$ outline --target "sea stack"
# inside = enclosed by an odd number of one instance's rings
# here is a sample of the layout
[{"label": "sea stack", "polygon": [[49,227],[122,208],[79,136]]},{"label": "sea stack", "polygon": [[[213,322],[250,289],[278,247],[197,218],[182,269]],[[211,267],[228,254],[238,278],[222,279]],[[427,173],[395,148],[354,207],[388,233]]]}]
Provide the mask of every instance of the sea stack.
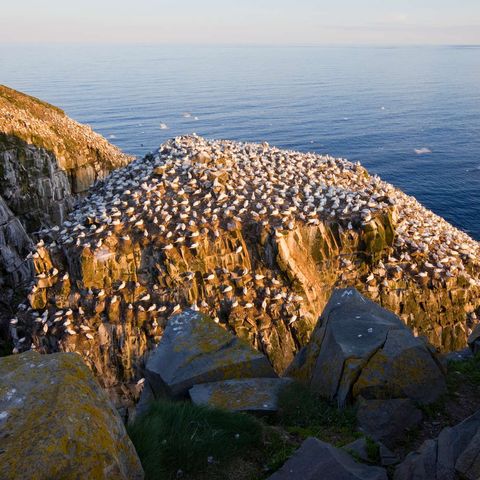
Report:
[{"label": "sea stack", "polygon": [[78,351],[106,388],[135,379],[140,358],[157,344],[171,315],[187,308],[201,311],[267,355],[278,374],[282,372],[307,340],[334,288],[355,287],[367,297],[398,314],[406,325],[444,351],[464,347],[480,303],[480,245],[415,200],[353,162],[324,155],[283,150],[268,145],[204,139],[194,135],[169,140],[155,153],[115,171],[92,188],[86,198],[61,226],[42,230],[34,257],[36,280],[15,324],[17,349],[34,348],[41,352]]}]

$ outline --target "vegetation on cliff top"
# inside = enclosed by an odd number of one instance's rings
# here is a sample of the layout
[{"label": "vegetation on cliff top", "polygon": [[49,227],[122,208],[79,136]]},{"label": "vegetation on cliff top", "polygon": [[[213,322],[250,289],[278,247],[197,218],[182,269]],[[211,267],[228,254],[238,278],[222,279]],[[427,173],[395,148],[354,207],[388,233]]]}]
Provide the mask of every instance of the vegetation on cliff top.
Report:
[{"label": "vegetation on cliff top", "polygon": [[100,161],[108,171],[125,165],[133,158],[124,154],[100,135],[96,134],[90,127],[80,124],[69,118],[61,109],[36,98],[22,93],[0,84],[0,132],[9,135],[14,136],[26,142],[53,152],[57,157],[61,167],[67,169],[98,161]]}]

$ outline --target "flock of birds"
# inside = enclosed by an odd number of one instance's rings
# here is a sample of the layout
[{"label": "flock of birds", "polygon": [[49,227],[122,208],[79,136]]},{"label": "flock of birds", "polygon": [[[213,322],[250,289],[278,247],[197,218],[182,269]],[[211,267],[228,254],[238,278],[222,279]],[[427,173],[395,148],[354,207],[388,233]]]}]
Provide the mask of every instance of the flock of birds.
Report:
[{"label": "flock of birds", "polygon": [[[394,245],[389,255],[374,266],[364,281],[370,285],[388,285],[389,279],[405,276],[420,282],[447,282],[449,278],[463,276],[468,285],[480,287],[480,244],[422,206],[415,200],[374,175],[369,175],[361,165],[323,155],[283,150],[268,145],[211,140],[192,135],[169,140],[156,152],[113,172],[103,181],[96,185],[63,225],[43,231],[33,259],[41,260],[43,250],[63,250],[75,255],[88,248],[99,261],[116,254],[108,247],[113,237],[125,242],[149,242],[167,258],[176,253],[197,256],[205,243],[221,239],[224,232],[249,223],[262,226],[278,241],[299,226],[337,223],[341,234],[363,230],[378,216],[388,211],[396,220]],[[240,264],[230,270],[224,266],[202,273],[202,281],[216,283],[219,296],[228,298],[231,308],[253,309],[282,308],[289,326],[295,324],[303,315],[301,295],[294,295],[271,271],[250,271]],[[135,306],[130,301],[127,308],[151,313],[153,330],[160,328],[155,315],[171,315],[183,307],[180,302],[167,303],[168,291],[154,285],[151,291],[144,291],[139,284],[125,279],[116,283],[110,290],[99,289],[85,293],[100,301],[108,296],[110,304],[122,299],[123,289],[138,289]],[[91,326],[78,324],[70,319],[85,313],[81,310],[35,312],[39,330],[45,335],[54,324],[61,325],[68,335],[82,334],[93,340]],[[67,281],[69,273],[52,268],[38,273],[38,280]],[[190,306],[195,309],[207,309],[212,306],[205,298]],[[241,258],[246,246],[240,243],[233,247],[233,254]],[[193,281],[198,272],[183,272],[183,281]],[[254,297],[249,290],[261,290],[262,295]],[[42,287],[37,281],[32,294]]]}]

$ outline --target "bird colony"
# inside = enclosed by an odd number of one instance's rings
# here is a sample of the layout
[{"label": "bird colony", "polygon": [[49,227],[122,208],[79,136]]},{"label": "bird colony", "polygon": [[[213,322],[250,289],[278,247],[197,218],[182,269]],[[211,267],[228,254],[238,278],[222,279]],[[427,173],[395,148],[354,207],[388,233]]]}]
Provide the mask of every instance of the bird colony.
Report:
[{"label": "bird colony", "polygon": [[[386,288],[401,279],[423,286],[448,284],[449,279],[461,277],[467,288],[479,288],[479,244],[408,196],[374,175],[369,175],[361,165],[324,155],[283,150],[268,145],[209,140],[194,135],[174,138],[163,144],[157,152],[114,172],[95,186],[63,225],[39,232],[41,239],[33,256],[38,278],[31,291],[31,306],[24,306],[24,318],[33,319],[30,334],[19,337],[17,345],[30,343],[32,336],[36,338],[33,347],[40,346],[42,337],[68,338],[81,337],[82,342],[93,341],[106,317],[140,318],[151,336],[158,340],[168,317],[185,308],[201,309],[221,323],[225,311],[235,312],[261,332],[263,317],[281,318],[285,332],[292,332],[292,342],[300,342],[293,332],[305,314],[305,298],[293,289],[282,273],[253,260],[254,248],[248,241],[249,231],[267,233],[275,244],[299,228],[336,224],[340,236],[366,229],[380,215],[389,212],[395,222],[395,238],[383,257],[370,265],[361,280],[365,285]],[[125,271],[101,284],[86,281],[75,262],[88,254],[97,264],[107,264],[130,245],[138,247],[141,257],[134,253],[137,271]],[[141,263],[157,273],[147,282],[141,280]],[[57,302],[66,284],[68,301]],[[46,301],[36,302],[43,290],[48,292]],[[214,248],[222,243],[223,255]],[[341,264],[348,270],[349,260]],[[235,236],[230,233],[239,231],[244,234]]]}]

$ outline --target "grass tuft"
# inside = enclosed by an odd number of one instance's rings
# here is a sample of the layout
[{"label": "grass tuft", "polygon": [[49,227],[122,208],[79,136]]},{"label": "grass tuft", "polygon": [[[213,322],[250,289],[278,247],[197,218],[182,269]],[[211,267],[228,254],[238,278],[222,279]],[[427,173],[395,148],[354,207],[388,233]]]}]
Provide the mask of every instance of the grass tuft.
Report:
[{"label": "grass tuft", "polygon": [[367,455],[369,462],[373,463],[374,464],[380,464],[381,461],[380,450],[379,446],[374,440],[367,436],[365,439],[366,443],[366,447]]},{"label": "grass tuft", "polygon": [[286,386],[279,395],[279,406],[278,419],[280,424],[289,432],[304,438],[312,436],[341,447],[361,436],[355,429],[356,425],[356,413],[354,408],[350,407],[340,409],[332,403],[314,393],[307,387],[299,383],[293,383]]},{"label": "grass tuft", "polygon": [[147,480],[164,479],[173,479],[194,474],[196,476],[212,467],[225,468],[231,460],[261,446],[262,442],[263,427],[254,417],[240,413],[233,413],[213,408],[196,406],[189,402],[174,402],[164,400],[154,402],[146,414],[136,419],[129,429],[129,433],[142,462]]}]

